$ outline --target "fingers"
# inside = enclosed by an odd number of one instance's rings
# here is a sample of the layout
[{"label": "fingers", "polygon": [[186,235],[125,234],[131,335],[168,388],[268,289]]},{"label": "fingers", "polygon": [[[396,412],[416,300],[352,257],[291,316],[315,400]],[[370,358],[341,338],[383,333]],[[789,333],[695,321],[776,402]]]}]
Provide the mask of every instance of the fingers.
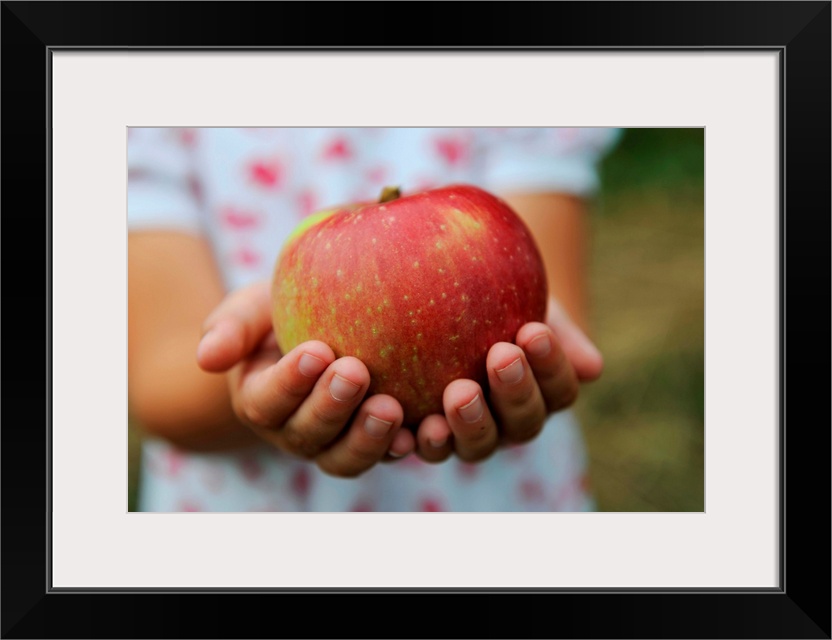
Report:
[{"label": "fingers", "polygon": [[486,362],[489,385],[489,403],[485,404],[482,389],[472,380],[456,380],[447,386],[443,399],[445,416],[429,415],[420,425],[416,435],[419,455],[428,462],[441,462],[454,452],[462,459],[470,462],[482,460],[493,452],[501,438],[507,443],[524,443],[538,435],[549,412],[565,408],[575,401],[578,391],[578,377],[550,327],[541,323],[529,323],[518,331],[516,345],[506,342],[496,343],[489,351]]},{"label": "fingers", "polygon": [[435,463],[441,462],[448,458],[453,451],[453,434],[445,416],[434,414],[426,417],[419,426],[416,434],[417,448],[419,456],[428,462]]},{"label": "fingers", "polygon": [[603,371],[603,357],[595,346],[584,333],[569,317],[563,309],[554,299],[550,297],[547,312],[547,322],[552,329],[567,358],[574,368],[578,379],[582,381],[591,381],[597,379]]},{"label": "fingers", "polygon": [[236,414],[251,426],[265,430],[278,430],[307,398],[313,390],[320,376],[335,360],[334,351],[321,341],[310,341],[300,345],[275,362],[266,363],[264,358],[233,370],[230,375],[232,403]]},{"label": "fingers", "polygon": [[443,396],[443,403],[446,419],[453,435],[454,449],[457,455],[465,461],[479,461],[489,456],[495,449],[498,443],[498,433],[496,424],[485,402],[482,390],[478,384],[471,380],[459,379],[451,382],[445,389]]},{"label": "fingers", "polygon": [[236,291],[228,295],[216,309],[212,312],[203,325],[203,335],[197,351],[197,361],[200,367],[207,371],[214,372],[226,371],[254,350],[264,339],[272,329],[270,297],[268,282],[263,281]]},{"label": "fingers", "polygon": [[522,349],[516,345],[504,342],[493,345],[488,354],[486,362],[490,392],[489,400],[496,418],[501,427],[501,433],[504,440],[509,443],[521,443],[526,442],[537,436],[542,428],[548,412],[544,399]]},{"label": "fingers", "polygon": [[280,433],[282,448],[296,455],[311,459],[318,455],[337,437],[350,421],[353,413],[361,402],[369,387],[370,375],[365,365],[355,357],[343,357],[332,363],[320,377],[309,395],[286,421]]},{"label": "fingers", "polygon": [[414,436],[410,430],[406,428],[402,428],[397,431],[390,446],[386,456],[382,462],[393,462],[403,457],[408,455],[414,451],[416,444]]},{"label": "fingers", "polygon": [[298,346],[275,363],[260,370],[253,371],[241,366],[232,371],[232,378],[238,378],[238,386],[232,397],[237,414],[262,437],[288,453],[308,459],[314,459],[322,470],[338,477],[354,477],[366,471],[387,456],[388,452],[398,457],[409,454],[414,448],[413,435],[402,429],[403,411],[399,403],[388,395],[372,396],[355,413],[369,387],[370,377],[365,365],[359,359],[347,357],[336,360],[333,351],[322,342],[311,341]]},{"label": "fingers", "polygon": [[400,428],[403,420],[403,411],[401,406],[392,396],[382,395],[375,395],[366,400],[357,413],[346,434],[328,449],[322,452],[316,459],[318,466],[326,473],[340,477],[355,477],[368,470],[384,458]]},{"label": "fingers", "polygon": [[558,411],[571,405],[577,399],[579,384],[575,369],[561,347],[553,332],[547,325],[540,323],[528,323],[518,331],[516,343],[525,353],[548,412]]}]

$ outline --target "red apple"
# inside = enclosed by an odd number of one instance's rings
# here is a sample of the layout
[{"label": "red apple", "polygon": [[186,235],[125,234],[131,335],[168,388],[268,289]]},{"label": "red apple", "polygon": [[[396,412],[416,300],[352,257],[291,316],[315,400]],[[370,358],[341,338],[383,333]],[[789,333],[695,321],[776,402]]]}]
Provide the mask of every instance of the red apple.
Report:
[{"label": "red apple", "polygon": [[466,185],[455,185],[401,197],[386,190],[380,203],[353,205],[317,214],[305,220],[288,238],[276,265],[272,287],[274,330],[279,345],[284,354],[305,340],[318,339],[328,344],[338,357],[352,355],[363,361],[371,374],[370,393],[390,394],[403,405],[406,426],[414,426],[430,413],[442,413],[443,388],[454,379],[467,378],[487,385],[486,358],[489,348],[498,341],[513,342],[518,329],[527,322],[544,320],[548,289],[542,259],[528,229],[505,202],[481,189]]}]

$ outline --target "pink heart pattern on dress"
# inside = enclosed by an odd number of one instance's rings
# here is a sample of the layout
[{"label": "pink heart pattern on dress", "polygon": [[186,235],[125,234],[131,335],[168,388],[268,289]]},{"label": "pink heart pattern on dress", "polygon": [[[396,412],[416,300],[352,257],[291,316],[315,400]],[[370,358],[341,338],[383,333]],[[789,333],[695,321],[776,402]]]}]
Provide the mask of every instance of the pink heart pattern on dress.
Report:
[{"label": "pink heart pattern on dress", "polygon": [[250,163],[248,169],[250,178],[252,182],[261,187],[272,189],[281,187],[283,175],[283,165],[279,160],[275,159],[269,160],[256,160]]},{"label": "pink heart pattern on dress", "polygon": [[223,225],[235,230],[252,229],[258,227],[261,222],[261,216],[255,212],[237,208],[233,206],[226,206],[221,209],[220,218]]},{"label": "pink heart pattern on dress", "polygon": [[452,137],[441,137],[435,139],[434,143],[435,149],[439,156],[449,165],[454,166],[465,163],[468,159],[469,151],[467,143],[458,138]]},{"label": "pink heart pattern on dress", "polygon": [[322,154],[324,159],[328,161],[342,161],[350,159],[353,155],[353,149],[345,137],[337,137],[326,145]]}]

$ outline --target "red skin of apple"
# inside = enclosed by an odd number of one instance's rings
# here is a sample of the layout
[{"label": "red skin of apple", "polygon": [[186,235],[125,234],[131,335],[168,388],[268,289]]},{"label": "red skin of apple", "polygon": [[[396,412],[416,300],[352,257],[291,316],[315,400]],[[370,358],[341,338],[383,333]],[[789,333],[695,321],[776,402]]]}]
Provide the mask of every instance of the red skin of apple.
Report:
[{"label": "red skin of apple", "polygon": [[320,340],[331,346],[337,357],[354,356],[363,361],[371,375],[370,393],[390,394],[403,405],[405,426],[414,427],[428,414],[443,413],[442,397],[445,387],[456,378],[472,379],[487,389],[486,357],[490,346],[501,341],[513,342],[518,329],[529,321],[543,321],[547,302],[547,284],[542,258],[525,224],[502,200],[474,186],[455,185],[399,198],[385,203],[361,204],[319,213],[303,222],[288,239],[277,262],[272,286],[274,328],[279,347],[285,353],[306,340]]}]

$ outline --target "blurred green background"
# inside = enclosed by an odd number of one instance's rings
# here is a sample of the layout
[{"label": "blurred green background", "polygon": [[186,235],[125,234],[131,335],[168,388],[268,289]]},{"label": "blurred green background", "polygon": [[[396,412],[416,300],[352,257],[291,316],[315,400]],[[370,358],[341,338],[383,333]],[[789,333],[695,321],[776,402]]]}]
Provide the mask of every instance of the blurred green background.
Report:
[{"label": "blurred green background", "polygon": [[[592,334],[605,357],[605,371],[601,379],[585,387],[576,406],[587,441],[593,490],[600,511],[704,511],[704,129],[648,129],[626,129],[618,145],[601,164],[602,189],[592,204],[593,253],[590,268]],[[131,424],[129,436],[129,510],[135,510],[140,434]]]},{"label": "blurred green background", "polygon": [[627,129],[618,146],[601,165],[602,190],[593,205],[593,254],[590,272],[592,335],[605,357],[605,372],[599,381],[585,387],[576,408],[587,439],[592,483],[600,511],[704,511],[704,129],[694,129]]}]

